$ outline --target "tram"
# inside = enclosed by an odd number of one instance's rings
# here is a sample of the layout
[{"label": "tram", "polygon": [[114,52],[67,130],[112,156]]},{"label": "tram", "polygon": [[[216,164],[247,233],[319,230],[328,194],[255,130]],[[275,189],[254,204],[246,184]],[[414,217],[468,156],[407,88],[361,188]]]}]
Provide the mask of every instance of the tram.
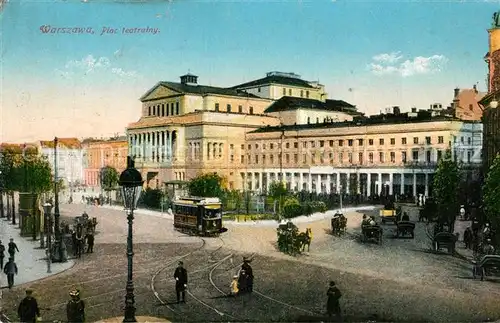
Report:
[{"label": "tram", "polygon": [[222,204],[219,198],[197,197],[182,197],[173,201],[174,227],[178,230],[185,233],[194,234],[204,236],[217,236],[221,233],[226,232],[228,228],[224,228],[222,224]]}]

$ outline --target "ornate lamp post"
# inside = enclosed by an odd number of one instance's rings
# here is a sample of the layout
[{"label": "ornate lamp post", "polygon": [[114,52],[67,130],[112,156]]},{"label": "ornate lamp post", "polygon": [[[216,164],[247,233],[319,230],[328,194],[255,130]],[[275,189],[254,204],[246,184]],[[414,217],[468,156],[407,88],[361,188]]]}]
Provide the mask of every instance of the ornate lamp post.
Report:
[{"label": "ornate lamp post", "polygon": [[128,227],[127,246],[128,271],[126,288],[124,322],[137,322],[135,315],[136,308],[135,307],[133,276],[133,248],[132,237],[133,233],[132,229],[133,225],[133,213],[136,208],[142,190],[143,182],[142,177],[138,170],[134,166],[134,162],[131,156],[127,156],[127,168],[121,174],[119,180],[119,185],[121,188],[122,196],[125,208],[127,212]]},{"label": "ornate lamp post", "polygon": [[47,263],[47,273],[51,273],[52,248],[52,217],[51,213],[52,209],[52,205],[49,203],[45,203],[43,206],[44,212],[47,231]]},{"label": "ornate lamp post", "polygon": [[54,222],[55,244],[55,251],[56,255],[55,257],[56,261],[65,262],[67,261],[67,257],[64,244],[65,244],[62,237],[59,226],[60,215],[59,206],[59,191],[58,164],[57,147],[58,143],[58,139],[56,136],[53,141],[54,147]]},{"label": "ornate lamp post", "polygon": [[[4,211],[3,194],[3,175],[1,169],[0,171],[0,218],[4,218],[5,216]],[[0,159],[0,163],[2,162]],[[0,166],[2,165],[1,163]]]}]

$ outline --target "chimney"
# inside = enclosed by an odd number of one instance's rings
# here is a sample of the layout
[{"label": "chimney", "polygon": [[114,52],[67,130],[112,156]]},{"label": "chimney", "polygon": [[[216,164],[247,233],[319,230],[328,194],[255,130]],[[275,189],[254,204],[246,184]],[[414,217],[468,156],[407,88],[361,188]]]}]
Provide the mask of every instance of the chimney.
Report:
[{"label": "chimney", "polygon": [[454,91],[454,98],[457,98],[459,94],[460,89],[459,88],[455,88]]}]

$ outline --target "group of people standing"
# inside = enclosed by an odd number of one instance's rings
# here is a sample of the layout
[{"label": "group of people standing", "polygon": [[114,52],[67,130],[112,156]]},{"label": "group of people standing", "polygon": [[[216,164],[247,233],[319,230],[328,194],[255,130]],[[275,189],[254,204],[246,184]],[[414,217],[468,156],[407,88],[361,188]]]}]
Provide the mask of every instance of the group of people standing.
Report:
[{"label": "group of people standing", "polygon": [[4,273],[7,277],[8,284],[8,288],[11,289],[14,284],[14,276],[18,274],[18,269],[17,265],[14,260],[15,258],[15,253],[20,251],[18,248],[12,237],[8,244],[8,249],[7,249],[9,256],[8,262],[4,264],[5,252],[5,247],[0,240],[0,269],[2,269]]}]

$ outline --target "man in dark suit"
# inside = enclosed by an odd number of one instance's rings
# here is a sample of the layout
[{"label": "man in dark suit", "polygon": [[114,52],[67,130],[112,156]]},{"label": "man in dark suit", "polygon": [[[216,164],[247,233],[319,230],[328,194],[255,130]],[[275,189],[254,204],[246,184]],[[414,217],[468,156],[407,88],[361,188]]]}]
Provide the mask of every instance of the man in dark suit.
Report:
[{"label": "man in dark suit", "polygon": [[21,322],[31,323],[35,323],[38,317],[40,317],[40,313],[38,305],[36,299],[32,296],[33,290],[27,288],[26,292],[26,296],[21,302],[18,308],[18,315]]},{"label": "man in dark suit", "polygon": [[[177,303],[181,302],[185,303],[185,291],[187,287],[188,278],[187,274],[187,270],[183,267],[183,263],[184,262],[180,261],[177,268],[176,269],[174,275],[174,277],[176,281],[176,287]],[[182,301],[181,298],[181,294],[182,296]]]},{"label": "man in dark suit", "polygon": [[18,273],[18,269],[16,263],[14,262],[14,258],[10,257],[8,262],[5,265],[3,269],[4,272],[7,276],[8,284],[8,288],[11,289],[14,284],[14,275],[17,275]]}]

